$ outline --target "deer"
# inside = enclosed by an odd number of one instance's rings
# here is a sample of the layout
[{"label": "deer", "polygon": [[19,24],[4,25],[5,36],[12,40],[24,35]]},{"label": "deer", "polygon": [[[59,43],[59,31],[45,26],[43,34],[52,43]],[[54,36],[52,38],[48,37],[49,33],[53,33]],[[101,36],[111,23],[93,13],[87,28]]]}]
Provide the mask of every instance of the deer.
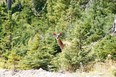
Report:
[{"label": "deer", "polygon": [[60,37],[62,34],[62,32],[58,33],[60,34],[53,33],[53,35],[56,39],[59,47],[60,47],[61,51],[63,49],[65,45],[64,44],[61,40]]}]

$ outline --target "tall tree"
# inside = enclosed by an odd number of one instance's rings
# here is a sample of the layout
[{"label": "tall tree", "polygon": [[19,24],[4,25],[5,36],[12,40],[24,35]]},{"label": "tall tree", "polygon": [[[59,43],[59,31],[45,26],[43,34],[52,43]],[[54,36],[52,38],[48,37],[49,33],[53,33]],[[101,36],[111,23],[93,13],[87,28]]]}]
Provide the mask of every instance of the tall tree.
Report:
[{"label": "tall tree", "polygon": [[8,10],[11,10],[12,2],[12,0],[6,0]]}]

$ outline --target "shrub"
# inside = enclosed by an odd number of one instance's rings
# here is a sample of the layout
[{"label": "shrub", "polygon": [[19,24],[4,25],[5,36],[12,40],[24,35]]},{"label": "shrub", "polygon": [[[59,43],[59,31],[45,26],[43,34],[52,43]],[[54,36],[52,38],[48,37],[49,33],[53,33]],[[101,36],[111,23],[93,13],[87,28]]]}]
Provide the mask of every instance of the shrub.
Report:
[{"label": "shrub", "polygon": [[114,76],[116,77],[116,70],[114,70],[113,73]]},{"label": "shrub", "polygon": [[95,49],[94,47],[95,53],[97,57],[97,59],[102,60],[102,61],[105,60],[108,55],[109,54],[113,56],[113,57],[111,58],[116,59],[116,55],[115,57],[116,53],[116,37],[115,36],[111,36],[109,35],[107,36],[100,41],[95,47]]},{"label": "shrub", "polygon": [[91,61],[92,60],[92,56],[89,54],[88,53],[88,52],[81,50],[80,50],[78,41],[75,39],[72,41],[72,43],[70,47],[65,47],[62,52],[57,55],[57,57],[55,57],[52,61],[53,66],[57,69],[55,70],[59,70],[72,71],[76,71],[76,69],[79,69],[81,65],[79,64],[82,63],[84,65]]}]

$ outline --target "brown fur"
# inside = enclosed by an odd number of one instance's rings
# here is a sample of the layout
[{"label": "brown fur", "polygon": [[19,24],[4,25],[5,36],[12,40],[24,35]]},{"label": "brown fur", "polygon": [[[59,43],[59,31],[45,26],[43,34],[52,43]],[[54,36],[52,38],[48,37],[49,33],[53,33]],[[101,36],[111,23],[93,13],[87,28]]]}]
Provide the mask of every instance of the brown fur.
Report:
[{"label": "brown fur", "polygon": [[62,41],[61,41],[58,37],[57,42],[61,49],[65,48],[64,47],[64,45]]},{"label": "brown fur", "polygon": [[60,46],[61,50],[64,48],[64,45],[60,38],[60,36],[63,34],[61,33],[58,34],[54,33],[53,34],[55,37],[59,46]]}]

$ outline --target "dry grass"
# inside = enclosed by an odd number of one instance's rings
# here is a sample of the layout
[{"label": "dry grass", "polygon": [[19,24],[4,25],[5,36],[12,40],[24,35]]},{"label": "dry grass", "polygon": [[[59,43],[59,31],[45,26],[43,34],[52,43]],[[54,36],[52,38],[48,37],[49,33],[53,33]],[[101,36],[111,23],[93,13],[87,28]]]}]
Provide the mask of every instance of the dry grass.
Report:
[{"label": "dry grass", "polygon": [[0,0],[0,3],[4,2],[4,0]]},{"label": "dry grass", "polygon": [[[82,77],[85,75],[89,77],[89,76],[92,77],[90,76],[101,77],[116,77],[116,76],[113,75],[116,74],[115,70],[116,72],[116,61],[108,60],[104,61],[106,62],[97,62],[93,64],[87,65],[89,66],[86,66],[90,68],[87,69],[92,70],[87,73],[83,74],[83,76]],[[91,68],[89,67],[91,66]],[[115,73],[114,74],[114,72],[115,72]]]},{"label": "dry grass", "polygon": [[[108,60],[104,61],[106,62],[101,62],[91,63],[87,66],[82,66],[87,68],[81,68],[75,72],[74,73],[70,73],[66,72],[67,73],[52,72],[47,71],[43,70],[42,71],[40,70],[30,70],[30,73],[29,70],[27,70],[23,71],[23,69],[21,72],[21,70],[18,72],[15,73],[17,74],[13,76],[14,77],[18,77],[16,76],[18,73],[18,75],[22,75],[23,72],[24,75],[20,77],[24,77],[25,73],[26,74],[30,75],[27,77],[32,77],[32,73],[34,72],[35,73],[33,77],[44,77],[45,74],[46,72],[46,76],[45,77],[51,77],[51,76],[54,77],[59,77],[57,76],[63,77],[116,77],[116,76],[114,76],[113,72],[115,71],[115,75],[116,73],[116,61]],[[10,74],[11,76],[10,72],[12,71],[6,71],[5,75],[7,75],[4,77],[11,77]],[[91,70],[87,72],[83,72],[87,70],[84,69],[86,69]],[[1,74],[3,74],[2,71]]]}]

